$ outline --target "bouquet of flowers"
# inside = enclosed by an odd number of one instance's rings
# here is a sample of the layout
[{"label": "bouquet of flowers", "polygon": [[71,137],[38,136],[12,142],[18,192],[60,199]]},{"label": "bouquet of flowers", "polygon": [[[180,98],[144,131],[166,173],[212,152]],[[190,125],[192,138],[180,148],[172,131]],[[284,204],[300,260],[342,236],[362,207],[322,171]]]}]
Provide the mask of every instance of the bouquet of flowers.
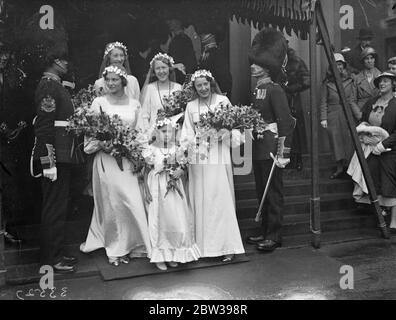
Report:
[{"label": "bouquet of flowers", "polygon": [[177,146],[174,152],[167,155],[164,159],[164,169],[158,173],[166,172],[168,178],[167,187],[166,191],[165,196],[171,191],[175,191],[179,194],[182,199],[183,197],[182,193],[179,188],[177,183],[180,178],[174,176],[174,173],[179,170],[186,170],[187,166],[190,162],[189,156],[188,149],[182,146]]},{"label": "bouquet of flowers", "polygon": [[91,108],[91,104],[97,95],[94,90],[92,85],[86,89],[81,89],[73,98],[73,102],[76,108],[74,113],[68,120],[69,124],[65,130],[78,136],[82,135],[102,141],[107,141],[111,142],[111,147],[107,152],[115,158],[120,169],[123,170],[122,159],[124,157],[128,159],[133,165],[133,173],[139,173],[144,166],[144,160],[141,154],[142,149],[137,139],[139,132],[130,128],[128,125],[124,124],[121,118],[117,115],[110,116],[100,108],[99,112]]},{"label": "bouquet of flowers", "polygon": [[158,111],[158,119],[169,118],[184,112],[186,108],[187,103],[192,100],[193,94],[192,83],[185,83],[182,88],[182,90],[176,91],[169,95],[163,98],[163,105],[164,103],[163,109]]},{"label": "bouquet of flowers", "polygon": [[216,139],[222,137],[225,132],[231,132],[233,137],[231,143],[237,145],[239,145],[245,141],[240,134],[244,131],[251,131],[256,135],[258,139],[262,138],[267,126],[266,122],[262,118],[258,111],[249,106],[241,106],[221,103],[214,111],[210,110],[206,113],[200,115],[200,120],[198,126],[198,135],[201,139],[206,137],[208,141],[210,137],[214,137]]},{"label": "bouquet of flowers", "polygon": [[254,109],[250,106],[240,106],[222,103],[213,111],[209,110],[208,112],[200,115],[199,125],[201,129],[206,130],[214,129],[219,132],[221,129],[232,130],[240,130],[241,132],[245,130],[252,130],[259,135],[262,135],[266,128],[266,124],[257,110]]}]

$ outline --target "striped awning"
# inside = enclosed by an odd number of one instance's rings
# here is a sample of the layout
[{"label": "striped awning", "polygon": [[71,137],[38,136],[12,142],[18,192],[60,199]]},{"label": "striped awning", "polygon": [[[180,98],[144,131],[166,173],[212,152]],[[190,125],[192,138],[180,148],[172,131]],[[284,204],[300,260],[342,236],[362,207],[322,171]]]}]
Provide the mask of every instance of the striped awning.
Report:
[{"label": "striped awning", "polygon": [[233,4],[231,13],[239,22],[253,24],[256,28],[260,29],[265,26],[271,25],[280,29],[290,35],[292,31],[293,31],[302,38],[306,40],[309,30],[309,25],[311,14],[317,0],[240,0],[236,1],[232,1]]}]

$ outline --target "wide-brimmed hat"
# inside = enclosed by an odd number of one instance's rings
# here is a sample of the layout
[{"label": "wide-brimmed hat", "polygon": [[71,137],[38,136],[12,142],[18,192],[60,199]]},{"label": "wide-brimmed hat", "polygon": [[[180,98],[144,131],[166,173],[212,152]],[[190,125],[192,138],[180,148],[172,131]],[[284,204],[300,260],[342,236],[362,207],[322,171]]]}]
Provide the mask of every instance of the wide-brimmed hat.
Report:
[{"label": "wide-brimmed hat", "polygon": [[367,47],[361,52],[360,59],[362,62],[367,56],[372,55],[375,59],[377,58],[377,54],[374,48],[370,47]]},{"label": "wide-brimmed hat", "polygon": [[348,65],[347,64],[347,63],[343,55],[339,53],[334,53],[334,58],[336,62],[343,62],[344,66]]},{"label": "wide-brimmed hat", "polygon": [[360,29],[358,38],[356,39],[363,40],[370,40],[374,38],[374,34],[372,30],[371,29],[367,29],[363,28],[361,29]]},{"label": "wide-brimmed hat", "polygon": [[384,129],[380,127],[376,126],[373,126],[366,122],[362,122],[356,129],[358,134],[361,133],[368,133],[373,135],[378,136],[382,138],[382,140],[386,139],[389,137],[389,133]]},{"label": "wide-brimmed hat", "polygon": [[394,57],[392,57],[388,59],[388,64],[394,64],[392,65],[396,64],[396,56]]},{"label": "wide-brimmed hat", "polygon": [[390,80],[396,81],[396,75],[390,72],[390,71],[386,71],[382,73],[374,79],[374,84],[377,88],[379,87],[379,83],[381,79],[386,77],[392,79]]}]

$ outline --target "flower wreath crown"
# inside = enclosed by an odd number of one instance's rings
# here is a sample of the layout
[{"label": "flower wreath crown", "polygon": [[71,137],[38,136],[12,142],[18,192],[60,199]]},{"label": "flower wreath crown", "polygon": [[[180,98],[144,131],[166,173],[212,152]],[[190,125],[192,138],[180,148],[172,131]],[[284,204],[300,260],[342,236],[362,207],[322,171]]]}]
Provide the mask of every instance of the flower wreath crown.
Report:
[{"label": "flower wreath crown", "polygon": [[213,80],[214,78],[211,72],[206,70],[197,70],[191,77],[191,82],[193,82],[198,78],[205,77],[211,78]]},{"label": "flower wreath crown", "polygon": [[113,65],[106,67],[103,72],[103,76],[104,76],[108,73],[114,73],[118,75],[127,79],[127,73],[121,69],[117,66]]},{"label": "flower wreath crown", "polygon": [[175,62],[173,58],[167,54],[165,53],[159,53],[155,55],[150,62],[150,67],[152,68],[155,61],[161,58],[167,59],[172,67],[172,64],[173,66]]},{"label": "flower wreath crown", "polygon": [[104,57],[108,55],[114,48],[122,48],[126,55],[127,53],[127,48],[123,43],[116,41],[118,42],[115,42],[108,44],[106,48],[104,53]]}]

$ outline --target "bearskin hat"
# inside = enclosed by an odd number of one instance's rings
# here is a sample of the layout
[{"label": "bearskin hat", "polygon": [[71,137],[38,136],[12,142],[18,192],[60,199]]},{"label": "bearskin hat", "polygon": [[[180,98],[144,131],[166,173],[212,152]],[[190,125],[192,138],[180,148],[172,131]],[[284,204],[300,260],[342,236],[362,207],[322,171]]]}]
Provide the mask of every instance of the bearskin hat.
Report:
[{"label": "bearskin hat", "polygon": [[268,70],[269,70],[270,76],[274,79],[278,78],[280,73],[282,72],[282,65],[284,64],[287,53],[288,46],[287,41],[281,32],[273,28],[265,28],[258,33],[255,37],[252,43],[251,49],[249,53],[249,58],[250,64],[256,64]]}]

